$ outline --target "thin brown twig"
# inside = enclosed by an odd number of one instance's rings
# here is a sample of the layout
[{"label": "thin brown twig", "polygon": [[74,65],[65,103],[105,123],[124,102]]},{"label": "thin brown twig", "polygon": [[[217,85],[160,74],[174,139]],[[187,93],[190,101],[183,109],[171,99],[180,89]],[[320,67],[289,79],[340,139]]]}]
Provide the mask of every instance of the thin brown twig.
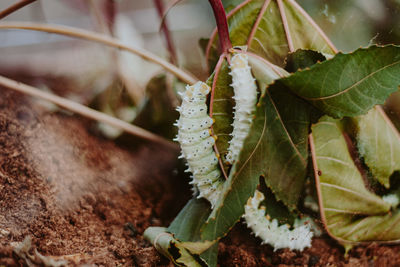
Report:
[{"label": "thin brown twig", "polygon": [[162,16],[161,17],[161,24],[159,25],[163,25],[162,24],[166,18],[167,15],[170,10],[176,5],[183,0],[172,0],[172,2],[168,3],[166,7],[163,12]]},{"label": "thin brown twig", "polygon": [[128,51],[137,55],[162,67],[173,74],[184,82],[191,84],[195,83],[199,80],[192,75],[161,58],[144,49],[132,47],[114,38],[101,34],[86,30],[67,26],[28,22],[0,22],[0,29],[19,29],[39,31],[60,34],[72,37],[79,38],[100,43],[120,49]]},{"label": "thin brown twig", "polygon": [[162,144],[177,150],[177,145],[159,136],[141,128],[130,124],[124,121],[118,119],[75,102],[40,90],[36,88],[11,79],[5,77],[0,75],[0,85],[10,89],[30,95],[48,101],[68,110],[76,113],[88,118],[108,124],[121,129],[132,135],[154,142]]},{"label": "thin brown twig", "polygon": [[269,4],[270,4],[271,0],[265,0],[265,1],[260,11],[254,24],[252,28],[247,42],[247,46],[251,46],[250,45],[254,37],[258,27],[266,11]]},{"label": "thin brown twig", "polygon": [[22,8],[27,5],[36,1],[37,0],[22,0],[18,2],[1,11],[0,12],[0,19],[2,19],[7,16]]},{"label": "thin brown twig", "polygon": [[277,0],[278,5],[282,21],[284,27],[285,33],[287,39],[289,50],[290,52],[294,52],[295,50],[292,37],[290,33],[289,25],[287,19],[284,7],[282,1],[283,0]]},{"label": "thin brown twig", "polygon": [[172,64],[176,65],[177,63],[177,58],[175,46],[172,39],[170,30],[169,29],[168,25],[165,19],[163,19],[164,7],[162,0],[153,0],[159,17],[161,21],[161,23],[160,27],[164,35],[164,36],[167,46],[168,51],[170,55],[170,60]]}]

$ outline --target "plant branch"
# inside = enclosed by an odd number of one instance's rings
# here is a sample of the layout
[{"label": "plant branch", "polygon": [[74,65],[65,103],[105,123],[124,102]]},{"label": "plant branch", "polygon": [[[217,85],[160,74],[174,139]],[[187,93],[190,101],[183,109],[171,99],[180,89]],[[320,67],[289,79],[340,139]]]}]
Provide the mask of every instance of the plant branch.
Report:
[{"label": "plant branch", "polygon": [[192,75],[146,50],[139,48],[137,48],[127,45],[116,39],[108,36],[90,31],[72,27],[40,23],[26,22],[0,22],[0,29],[21,29],[39,31],[60,34],[72,37],[79,38],[100,43],[120,49],[128,51],[137,55],[162,67],[173,74],[184,82],[190,84],[196,83],[199,80]]},{"label": "plant branch", "polygon": [[98,111],[92,109],[80,104],[67,99],[40,90],[36,88],[16,81],[5,77],[0,75],[0,85],[13,90],[46,100],[59,106],[88,118],[103,122],[123,130],[130,134],[147,140],[165,145],[174,149],[177,149],[177,145],[161,137],[139,127],[130,124],[126,122],[113,117]]},{"label": "plant branch", "polygon": [[169,28],[166,21],[163,17],[164,12],[164,8],[162,0],[154,0],[154,2],[158,15],[160,19],[161,23],[160,27],[164,35],[167,46],[170,56],[170,60],[172,64],[176,65],[177,61],[176,50],[171,36]]},{"label": "plant branch", "polygon": [[22,8],[27,5],[36,1],[37,0],[22,0],[18,2],[5,9],[1,11],[0,12],[0,19],[2,19],[7,16]]},{"label": "plant branch", "polygon": [[[213,44],[217,35],[217,28],[215,28],[212,33],[210,37],[209,41],[207,45],[205,55],[207,67],[207,69],[209,69],[208,62]],[[226,17],[229,18],[233,16],[235,14],[240,11],[240,9],[249,3],[250,3],[251,0],[247,0],[238,5],[228,13]]]},{"label": "plant branch", "polygon": [[229,35],[229,31],[228,26],[226,14],[222,3],[221,0],[209,0],[209,2],[213,10],[217,26],[220,44],[222,51],[222,53],[228,53],[232,46]]}]

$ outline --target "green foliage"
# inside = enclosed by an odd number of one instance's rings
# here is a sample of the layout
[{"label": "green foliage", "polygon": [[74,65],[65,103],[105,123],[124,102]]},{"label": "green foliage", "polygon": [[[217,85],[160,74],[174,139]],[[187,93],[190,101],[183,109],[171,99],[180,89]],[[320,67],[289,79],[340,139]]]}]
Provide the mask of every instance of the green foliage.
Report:
[{"label": "green foliage", "polygon": [[[260,184],[267,196],[265,203],[271,216],[283,222],[292,222],[298,212],[298,205],[301,198],[310,161],[309,154],[311,145],[322,220],[330,235],[344,244],[353,244],[366,241],[400,241],[400,229],[393,227],[399,223],[400,213],[394,206],[386,202],[366,185],[362,163],[355,163],[352,157],[359,152],[375,179],[389,188],[389,180],[395,170],[400,170],[400,139],[397,131],[376,105],[384,102],[390,94],[396,91],[400,82],[400,47],[392,46],[363,48],[349,54],[335,54],[336,50],[327,38],[306,13],[292,0],[255,0],[247,2],[239,9],[234,9],[228,20],[231,40],[234,46],[246,45],[250,65],[258,86],[260,95],[251,127],[238,159],[233,166],[224,165],[228,176],[213,211],[204,200],[194,199],[190,201],[166,231],[173,233],[174,242],[211,266],[216,266],[218,240],[226,235],[244,213],[244,205]],[[215,121],[213,129],[218,138],[216,144],[223,160],[229,144],[234,104],[228,65],[226,58],[215,68],[219,56],[218,48],[217,36],[210,40],[206,53],[213,73],[208,80],[209,85],[215,84],[213,100],[210,104]],[[359,151],[351,145],[343,122],[335,118],[354,117],[346,120],[352,122]],[[237,1],[224,1],[226,9]],[[280,67],[285,65],[290,73]],[[203,40],[201,45],[207,49]],[[322,117],[321,121],[311,127],[315,123]]]},{"label": "green foliage", "polygon": [[204,263],[201,264],[195,257],[195,256],[188,251],[179,241],[175,240],[173,236],[165,231],[168,229],[161,227],[150,227],[144,232],[144,237],[150,242],[155,245],[156,249],[161,253],[172,261],[178,266],[195,267],[199,267],[204,266]]},{"label": "green foliage", "polygon": [[[315,24],[294,1],[282,1],[282,9],[285,15],[285,21],[288,25],[288,31],[285,30],[281,12],[278,5],[278,1],[274,0],[254,0],[249,2],[228,18],[229,28],[232,44],[236,46],[248,45],[248,51],[255,53],[260,56],[279,66],[284,66],[284,60],[289,52],[293,52],[298,49],[309,49],[329,54],[334,54],[334,52],[325,39],[320,30],[316,28]],[[218,38],[214,38],[209,58],[209,65],[213,68],[218,58],[218,53],[217,48]],[[255,25],[258,15],[263,16],[258,25]],[[250,38],[253,27],[257,27],[251,39]],[[290,39],[293,47],[289,47],[288,39]],[[267,5],[264,10],[263,5]]]},{"label": "green foliage", "polygon": [[[216,266],[217,262],[218,242],[213,243],[207,242],[201,242],[200,232],[200,228],[205,222],[208,216],[211,211],[209,203],[203,199],[198,199],[194,198],[189,201],[170,225],[168,228],[150,227],[145,233],[145,238],[154,244],[155,240],[156,247],[160,252],[170,258],[174,259],[175,263],[179,261],[171,252],[171,246],[174,246],[182,250],[181,255],[183,256],[179,260],[180,263],[184,263],[187,266],[196,266],[195,263],[200,264],[206,263],[209,266]],[[162,233],[168,237],[168,239],[155,239],[159,233]],[[185,253],[192,255],[189,258]],[[172,237],[169,233],[173,233]]]},{"label": "green foliage", "polygon": [[285,62],[285,70],[292,73],[306,68],[311,66],[319,62],[322,62],[326,60],[325,56],[322,54],[318,52],[310,50],[298,49],[293,53],[291,53],[286,57]]},{"label": "green foliage", "polygon": [[220,198],[212,212],[208,221],[202,230],[203,239],[210,240],[223,236],[240,218],[244,211],[244,205],[249,197],[253,195],[258,184],[260,176],[265,176],[265,181],[278,199],[283,201],[291,210],[295,209],[303,186],[306,173],[308,152],[307,151],[307,135],[311,119],[312,107],[286,90],[269,91],[261,98],[256,110],[250,133],[245,141],[238,160],[231,171],[229,178],[226,182]]},{"label": "green foliage", "polygon": [[293,93],[306,100],[323,112],[333,117],[338,118],[345,116],[355,116],[364,114],[376,104],[382,104],[390,94],[396,91],[400,82],[400,48],[396,46],[388,46],[382,47],[372,46],[368,48],[359,49],[353,53],[349,54],[337,54],[334,58],[312,66],[309,70],[300,71],[280,81],[289,88]]},{"label": "green foliage", "polygon": [[377,107],[370,110],[366,115],[355,117],[353,121],[357,128],[357,140],[359,152],[375,178],[388,189],[390,185],[389,179],[393,172],[400,169],[400,135],[391,122],[380,107]]},{"label": "green foliage", "polygon": [[229,146],[229,142],[231,138],[230,134],[233,129],[232,125],[233,119],[233,111],[234,101],[232,97],[234,95],[232,87],[229,85],[233,82],[229,73],[230,70],[226,59],[224,59],[217,77],[215,73],[208,79],[207,84],[211,87],[215,79],[217,79],[214,94],[214,102],[209,104],[213,106],[213,114],[212,116],[215,121],[213,128],[214,134],[217,136],[216,145],[223,161],[225,161],[225,155],[227,152]]},{"label": "green foliage", "polygon": [[354,163],[344,136],[343,124],[339,121],[325,116],[321,121],[312,127],[312,152],[317,183],[317,188],[319,192],[321,214],[323,222],[330,235],[342,243],[347,246],[364,241],[400,241],[400,228],[395,226],[400,222],[400,213],[398,209],[390,213],[391,205],[385,202],[377,195],[369,191],[366,187],[361,173]]}]

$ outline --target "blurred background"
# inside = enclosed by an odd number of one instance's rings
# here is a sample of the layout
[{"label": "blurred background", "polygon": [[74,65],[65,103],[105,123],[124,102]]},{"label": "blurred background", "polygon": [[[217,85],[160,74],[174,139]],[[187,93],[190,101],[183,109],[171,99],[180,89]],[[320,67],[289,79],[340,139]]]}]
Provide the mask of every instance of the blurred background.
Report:
[{"label": "blurred background", "polygon": [[[340,50],[350,51],[362,46],[377,43],[400,43],[400,0],[395,0],[300,0],[299,2],[317,22],[333,41]],[[104,58],[98,56],[98,50],[108,50],[103,46],[54,34],[15,30],[0,30],[0,53],[1,59],[0,66],[13,68],[22,66],[33,70],[39,74],[49,72],[56,74],[61,74],[89,73],[99,71],[108,64],[107,51],[104,52]],[[183,0],[171,8],[167,16],[167,20],[178,55],[179,65],[199,73],[203,68],[202,54],[198,44],[199,38],[208,38],[214,26],[212,13],[207,0]],[[160,21],[153,1],[145,0],[113,0],[117,15],[114,25],[114,35],[129,41],[133,45],[141,46],[163,57],[167,57],[167,52],[160,31]],[[98,31],[104,30],[96,12],[103,12],[105,7],[104,0],[39,0],[7,17],[4,21],[27,21],[52,23],[73,26]],[[156,66],[146,64],[145,68],[137,78],[140,82],[148,80],[157,70]],[[16,0],[0,0],[0,10],[18,1]],[[167,7],[173,0],[165,1],[163,6]],[[236,3],[231,0],[228,3]]]},{"label": "blurred background", "polygon": [[[102,45],[54,34],[20,30],[0,30],[0,74],[13,77],[45,90],[50,90],[57,94],[94,107],[109,114],[131,122],[137,117],[138,109],[145,110],[145,106],[150,104],[152,96],[146,93],[149,89],[148,82],[156,75],[163,72],[158,66],[126,52],[122,53]],[[3,21],[22,21],[51,23],[71,26],[109,34],[133,46],[142,47],[167,60],[170,56],[166,48],[164,35],[160,31],[161,22],[153,1],[144,0],[39,0],[6,17]],[[298,0],[299,4],[312,16],[340,50],[347,52],[373,44],[400,44],[400,0]],[[208,38],[215,26],[212,12],[207,0],[161,1],[166,9],[172,3],[177,2],[168,12],[166,20],[177,55],[177,65],[190,71],[203,80],[207,79],[207,74],[204,56],[198,44],[200,38]],[[17,2],[16,0],[0,0],[0,11]],[[159,120],[164,120],[168,126],[171,120],[167,115],[160,115]],[[110,129],[106,136],[118,136],[120,132]],[[223,4],[237,4],[243,0],[228,0]],[[148,110],[154,111],[154,105],[164,105],[158,100]],[[120,97],[128,93],[129,101]],[[163,85],[164,89],[166,85],[165,80],[159,80]],[[153,118],[141,118],[142,122]],[[146,96],[148,101],[142,101]]]}]

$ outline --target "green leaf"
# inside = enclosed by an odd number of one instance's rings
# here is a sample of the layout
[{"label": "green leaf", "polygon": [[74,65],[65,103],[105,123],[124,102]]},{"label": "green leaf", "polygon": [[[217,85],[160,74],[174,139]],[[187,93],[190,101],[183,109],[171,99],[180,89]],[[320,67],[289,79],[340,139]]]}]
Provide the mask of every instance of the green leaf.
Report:
[{"label": "green leaf", "polygon": [[284,69],[292,73],[305,68],[310,67],[316,63],[325,61],[326,59],[324,55],[316,51],[299,49],[294,52],[295,53],[291,53],[286,57],[285,62],[286,64]]},{"label": "green leaf", "polygon": [[[182,242],[191,242],[200,240],[199,231],[201,225],[205,223],[211,211],[209,203],[205,199],[201,199],[193,198],[188,202],[178,215],[173,221],[168,228],[169,232],[174,234],[175,238]],[[196,218],[195,220],[192,218]]]},{"label": "green leaf", "polygon": [[265,94],[266,89],[269,84],[273,83],[277,79],[289,76],[289,73],[283,69],[269,62],[262,58],[253,55],[249,55],[249,64],[251,68],[252,73],[256,81],[261,92],[261,94]]},{"label": "green leaf", "polygon": [[389,212],[391,207],[389,203],[384,202],[381,198],[367,189],[364,183],[363,178],[353,161],[349,152],[347,143],[343,135],[343,124],[339,121],[325,116],[317,124],[312,127],[311,143],[310,143],[314,166],[316,182],[320,204],[321,217],[326,228],[329,234],[343,244],[354,244],[365,241],[400,241],[400,227],[397,226],[400,222],[400,211]]},{"label": "green leaf", "polygon": [[280,225],[286,224],[293,225],[297,215],[296,213],[290,211],[281,201],[277,201],[275,196],[272,192],[271,189],[266,186],[265,181],[261,180],[259,185],[257,189],[262,192],[265,198],[260,205],[265,208],[265,214],[274,219],[278,221]]},{"label": "green leaf", "polygon": [[209,203],[204,199],[193,198],[189,201],[170,225],[167,230],[168,232],[173,234],[175,239],[179,241],[181,245],[190,251],[191,253],[200,254],[199,256],[208,266],[212,267],[217,265],[218,247],[218,241],[213,246],[212,242],[202,242],[200,234],[200,228],[206,221],[211,211]]},{"label": "green leaf", "polygon": [[364,114],[375,105],[383,103],[388,97],[392,93],[396,91],[400,82],[400,47],[394,46],[388,46],[382,47],[372,46],[368,48],[359,49],[353,53],[349,54],[337,54],[334,58],[312,66],[309,70],[299,71],[290,76],[279,81],[288,87],[295,94],[306,100],[325,113],[333,117],[338,118],[345,116],[355,116]]},{"label": "green leaf", "polygon": [[242,2],[244,1],[242,0],[222,0],[223,6],[224,4],[225,9],[230,6],[234,6],[238,5]]},{"label": "green leaf", "polygon": [[[283,66],[285,57],[289,52],[293,52],[298,49],[309,49],[318,51],[329,54],[335,54],[334,50],[325,36],[315,23],[295,1],[291,0],[254,0],[248,2],[239,8],[234,9],[228,17],[228,21],[231,40],[234,46],[239,46],[248,45],[248,51],[253,52],[279,66]],[[218,58],[219,54],[217,50],[218,46],[218,36],[213,36],[210,40],[208,53],[207,51],[209,65],[212,69],[214,67]],[[288,25],[286,31],[283,22]],[[256,19],[260,16],[260,20]]]},{"label": "green leaf", "polygon": [[385,114],[381,107],[375,107],[365,115],[353,118],[353,122],[357,128],[357,143],[360,155],[363,157],[366,164],[375,178],[388,189],[390,185],[390,177],[394,171],[400,170],[400,137],[399,133]]},{"label": "green leaf", "polygon": [[244,206],[249,197],[253,195],[259,181],[259,177],[264,175],[267,186],[271,188],[278,200],[282,200],[291,210],[295,209],[305,180],[307,164],[307,137],[313,109],[310,105],[293,95],[285,88],[274,88],[273,92],[268,90],[262,97],[256,109],[255,116],[250,132],[245,141],[238,160],[231,170],[229,178],[225,183],[220,197],[207,222],[202,228],[202,240],[214,240],[225,235],[228,231],[240,218],[244,211]]},{"label": "green leaf", "polygon": [[[232,88],[230,85],[232,82],[231,76],[229,74],[230,70],[228,64],[225,59],[221,65],[220,70],[216,69],[213,75],[208,79],[207,83],[211,88],[213,83],[214,79],[217,79],[214,94],[214,102],[209,104],[213,106],[213,112],[212,116],[215,121],[213,125],[213,129],[214,133],[217,137],[216,144],[218,151],[224,163],[225,163],[225,155],[226,155],[231,137],[230,135],[233,129],[232,125],[233,121],[233,110],[234,102],[233,97],[234,93]],[[214,74],[218,72],[218,76]],[[227,169],[227,164],[224,164],[226,167]]]},{"label": "green leaf", "polygon": [[[219,69],[215,69],[214,74],[210,77],[207,82],[209,86],[212,86],[214,79],[217,79],[216,84],[213,103],[209,103],[213,106],[213,112],[212,116],[215,121],[213,128],[214,133],[217,137],[216,144],[220,155],[225,167],[225,171],[228,171],[230,165],[225,162],[225,156],[227,152],[231,138],[233,118],[233,107],[235,104],[233,97],[234,94],[233,89],[230,85],[232,83],[232,79],[229,73],[230,71],[227,61],[225,59]],[[262,93],[265,93],[267,85],[280,78],[289,75],[285,70],[259,57],[249,54],[249,63],[252,69],[252,72]]]},{"label": "green leaf", "polygon": [[181,245],[179,241],[175,240],[172,235],[166,232],[167,229],[162,227],[148,227],[144,233],[144,237],[150,242],[155,245],[156,249],[162,254],[179,266],[195,267],[199,267],[203,266],[188,250]]}]

